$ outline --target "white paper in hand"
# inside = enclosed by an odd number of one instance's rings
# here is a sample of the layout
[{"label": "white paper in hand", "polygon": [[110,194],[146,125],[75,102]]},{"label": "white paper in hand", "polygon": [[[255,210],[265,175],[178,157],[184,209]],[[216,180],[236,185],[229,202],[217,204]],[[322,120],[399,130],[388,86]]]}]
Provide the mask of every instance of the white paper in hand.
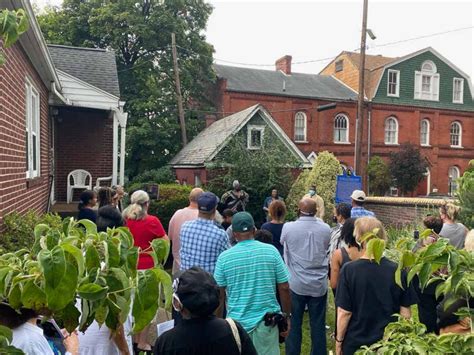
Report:
[{"label": "white paper in hand", "polygon": [[162,323],[157,324],[157,333],[158,337],[160,336],[167,331],[173,328],[174,328],[174,320],[170,320]]}]

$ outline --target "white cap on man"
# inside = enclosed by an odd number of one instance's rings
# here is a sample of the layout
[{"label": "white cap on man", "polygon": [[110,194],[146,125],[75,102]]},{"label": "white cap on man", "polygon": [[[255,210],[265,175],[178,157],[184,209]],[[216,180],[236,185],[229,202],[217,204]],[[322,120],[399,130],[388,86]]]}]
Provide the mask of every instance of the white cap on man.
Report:
[{"label": "white cap on man", "polygon": [[352,199],[359,202],[364,202],[366,198],[366,195],[364,191],[360,190],[354,190],[352,194],[351,195],[351,199]]}]

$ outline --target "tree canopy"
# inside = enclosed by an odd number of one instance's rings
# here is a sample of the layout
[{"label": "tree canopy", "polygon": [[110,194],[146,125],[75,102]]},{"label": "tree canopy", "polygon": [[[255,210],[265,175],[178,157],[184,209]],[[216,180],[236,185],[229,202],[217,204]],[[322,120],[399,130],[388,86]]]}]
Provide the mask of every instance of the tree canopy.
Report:
[{"label": "tree canopy", "polygon": [[121,93],[121,98],[127,102],[125,109],[129,114],[127,150],[127,170],[130,178],[148,169],[157,168],[166,164],[181,147],[174,81],[171,48],[171,33],[176,33],[183,100],[185,105],[188,136],[193,137],[203,125],[198,118],[198,113],[212,108],[209,86],[215,79],[212,64],[213,47],[207,43],[203,33],[212,10],[212,6],[202,0],[123,0],[119,1],[97,0],[64,0],[62,7],[49,7],[37,17],[43,33],[48,43],[76,46],[113,49],[116,54]]},{"label": "tree canopy", "polygon": [[404,193],[408,193],[414,191],[419,183],[423,180],[428,165],[426,159],[421,154],[419,150],[414,146],[410,144],[403,144],[399,151],[391,154],[390,159],[391,159],[390,168],[391,173],[397,187]]}]

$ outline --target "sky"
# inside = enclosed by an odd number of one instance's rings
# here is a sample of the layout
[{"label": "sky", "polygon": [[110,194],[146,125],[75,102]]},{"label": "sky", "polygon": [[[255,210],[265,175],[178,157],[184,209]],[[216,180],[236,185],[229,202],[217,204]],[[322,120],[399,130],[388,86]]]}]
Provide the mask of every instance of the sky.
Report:
[{"label": "sky", "polygon": [[[318,73],[333,58],[343,50],[353,51],[360,47],[362,16],[362,0],[328,0],[288,1],[211,0],[214,10],[208,22],[206,33],[207,41],[214,46],[216,62],[222,64],[245,66],[228,62],[243,63],[247,66],[265,69],[274,69],[275,60],[285,55],[291,55],[293,59],[292,72]],[[429,1],[425,0],[369,0],[368,26],[376,36],[375,41],[367,37],[368,54],[379,54],[391,57],[397,57],[431,46],[472,78],[474,71],[474,0]],[[55,5],[62,3],[62,0],[31,0],[41,7],[48,3]],[[297,64],[306,61],[311,62]]]}]

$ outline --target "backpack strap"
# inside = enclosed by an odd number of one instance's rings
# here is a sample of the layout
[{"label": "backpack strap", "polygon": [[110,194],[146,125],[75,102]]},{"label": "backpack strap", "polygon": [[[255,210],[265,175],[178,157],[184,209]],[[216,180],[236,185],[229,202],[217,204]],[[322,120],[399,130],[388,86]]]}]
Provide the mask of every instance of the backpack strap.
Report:
[{"label": "backpack strap", "polygon": [[242,348],[240,336],[238,329],[234,320],[230,318],[226,318],[226,320],[228,323],[232,331],[236,344],[238,348],[239,354],[243,353],[242,352]]}]

